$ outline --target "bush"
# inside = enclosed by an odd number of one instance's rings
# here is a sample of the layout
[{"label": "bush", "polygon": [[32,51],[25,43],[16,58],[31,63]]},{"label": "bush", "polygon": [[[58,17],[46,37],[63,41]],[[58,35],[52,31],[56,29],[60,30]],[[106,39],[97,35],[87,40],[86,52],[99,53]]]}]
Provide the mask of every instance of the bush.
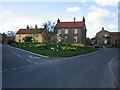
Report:
[{"label": "bush", "polygon": [[24,42],[31,42],[32,37],[25,37],[24,40]]},{"label": "bush", "polygon": [[71,44],[71,46],[81,47],[85,47],[85,45],[84,44],[74,43],[75,44]]},{"label": "bush", "polygon": [[9,37],[7,40],[7,44],[11,44],[15,42],[11,39]]},{"label": "bush", "polygon": [[69,50],[73,51],[78,50],[74,47],[69,47],[65,46],[60,48],[63,50]]}]

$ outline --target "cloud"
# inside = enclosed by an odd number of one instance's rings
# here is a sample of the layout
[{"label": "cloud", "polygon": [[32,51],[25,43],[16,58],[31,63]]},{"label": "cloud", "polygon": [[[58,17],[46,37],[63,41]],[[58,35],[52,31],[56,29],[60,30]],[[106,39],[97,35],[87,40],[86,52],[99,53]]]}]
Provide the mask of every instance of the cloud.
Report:
[{"label": "cloud", "polygon": [[117,27],[119,26],[112,24],[105,26],[109,29],[119,28]]},{"label": "cloud", "polygon": [[[90,11],[86,17],[86,25],[88,30],[87,35],[87,36],[91,37],[95,36],[96,33],[101,30],[102,26],[103,27],[109,31],[113,30],[117,30],[117,26],[118,28],[117,23],[118,22],[116,22],[115,21],[117,14],[118,13],[113,13],[105,9],[96,7],[95,5],[91,5],[89,9],[90,9]],[[116,23],[113,24],[112,24],[114,22]]]},{"label": "cloud", "polygon": [[110,5],[108,6],[117,6],[118,5],[118,1],[120,0],[94,0],[96,3],[104,6]]},{"label": "cloud", "polygon": [[6,32],[9,31],[17,31],[21,28],[26,28],[27,25],[32,26],[33,26],[33,27],[37,24],[40,29],[39,25],[40,26],[42,26],[44,22],[44,21],[39,20],[41,19],[35,19],[31,18],[19,17],[21,18],[17,17],[19,18],[14,18],[8,21],[9,22],[3,22],[5,23],[1,22],[0,25],[1,23],[0,28],[0,33]]},{"label": "cloud", "polygon": [[0,15],[3,15],[11,13],[9,12],[11,11],[4,10],[0,10]]},{"label": "cloud", "polygon": [[72,8],[67,8],[67,11],[70,12],[77,12],[81,9],[78,7],[70,7]]},{"label": "cloud", "polygon": [[90,10],[92,10],[92,12],[89,12],[87,17],[86,17],[88,21],[92,23],[93,22],[98,23],[102,23],[103,22],[103,18],[104,20],[105,18],[110,16],[111,14],[109,11],[101,8],[97,8],[96,6],[92,5],[90,6]]},{"label": "cloud", "polygon": [[95,2],[97,4],[105,6],[118,6],[118,4],[119,0],[81,0],[79,1],[84,3],[87,2]]}]

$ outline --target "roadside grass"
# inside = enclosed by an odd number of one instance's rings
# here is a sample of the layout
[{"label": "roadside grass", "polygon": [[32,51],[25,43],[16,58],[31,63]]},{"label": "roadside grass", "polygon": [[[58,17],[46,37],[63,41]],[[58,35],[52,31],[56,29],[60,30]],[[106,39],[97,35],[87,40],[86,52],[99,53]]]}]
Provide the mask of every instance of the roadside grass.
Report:
[{"label": "roadside grass", "polygon": [[[64,43],[59,43],[59,50],[57,53],[56,48],[56,43],[17,43],[17,44],[15,43],[10,45],[13,47],[14,47],[22,49],[33,52],[34,53],[35,53],[46,56],[53,57],[68,57],[80,55],[89,53],[94,52],[98,50],[99,50],[99,49],[88,46],[86,46],[82,44],[78,44]],[[50,48],[54,48],[55,51],[54,51]]]}]

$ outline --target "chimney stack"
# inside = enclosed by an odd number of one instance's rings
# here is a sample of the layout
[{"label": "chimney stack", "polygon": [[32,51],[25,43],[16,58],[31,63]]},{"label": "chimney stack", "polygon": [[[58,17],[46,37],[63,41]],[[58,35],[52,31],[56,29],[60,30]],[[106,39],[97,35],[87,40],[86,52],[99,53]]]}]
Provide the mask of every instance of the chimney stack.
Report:
[{"label": "chimney stack", "polygon": [[104,27],[102,27],[102,30],[104,30]]},{"label": "chimney stack", "polygon": [[60,21],[58,17],[57,23],[61,22]]},{"label": "chimney stack", "polygon": [[75,19],[76,19],[74,16],[74,21],[75,23]]},{"label": "chimney stack", "polygon": [[82,21],[85,22],[85,18],[83,17]]}]

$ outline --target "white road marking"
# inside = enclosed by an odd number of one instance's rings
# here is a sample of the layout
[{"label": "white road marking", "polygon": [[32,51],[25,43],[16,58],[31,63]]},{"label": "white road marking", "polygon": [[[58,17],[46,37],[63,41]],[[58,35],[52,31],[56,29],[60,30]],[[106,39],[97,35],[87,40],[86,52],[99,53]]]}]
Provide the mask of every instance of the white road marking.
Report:
[{"label": "white road marking", "polygon": [[30,62],[32,61],[28,60],[26,61]]},{"label": "white road marking", "polygon": [[55,61],[59,61],[61,60],[57,60]]},{"label": "white road marking", "polygon": [[30,58],[34,58],[30,55],[29,56]]},{"label": "white road marking", "polygon": [[27,55],[32,59],[38,59],[40,57],[34,57],[36,56]]},{"label": "white road marking", "polygon": [[112,58],[110,62],[108,63],[110,72],[111,72],[111,74],[115,83],[118,84],[118,83],[114,74],[112,68],[112,63],[115,59],[116,58],[119,56],[117,54],[116,56]]},{"label": "white road marking", "polygon": [[18,67],[21,68],[26,68],[24,67]]},{"label": "white road marking", "polygon": [[34,64],[39,64],[37,62]]},{"label": "white road marking", "polygon": [[22,56],[18,55],[17,54],[18,57],[23,58]]},{"label": "white road marking", "polygon": [[3,72],[7,72],[9,70],[3,70]]},{"label": "white road marking", "polygon": [[10,70],[14,70],[18,68],[13,68]]},{"label": "white road marking", "polygon": [[13,54],[17,54],[13,51],[12,52]]}]

